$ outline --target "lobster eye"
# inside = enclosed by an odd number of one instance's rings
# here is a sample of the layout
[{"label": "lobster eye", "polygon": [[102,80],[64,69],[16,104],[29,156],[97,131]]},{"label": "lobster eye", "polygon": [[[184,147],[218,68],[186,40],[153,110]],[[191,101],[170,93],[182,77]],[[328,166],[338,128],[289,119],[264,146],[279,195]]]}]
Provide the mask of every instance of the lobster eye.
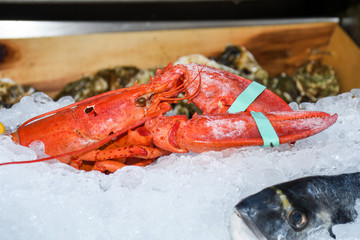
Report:
[{"label": "lobster eye", "polygon": [[141,107],[145,107],[147,102],[146,98],[142,97],[140,97],[136,99],[135,102],[136,106]]},{"label": "lobster eye", "polygon": [[296,230],[300,230],[304,228],[306,225],[308,221],[307,217],[306,217],[305,213],[302,212],[298,210],[294,210],[290,212],[288,216],[288,221],[291,226]]}]

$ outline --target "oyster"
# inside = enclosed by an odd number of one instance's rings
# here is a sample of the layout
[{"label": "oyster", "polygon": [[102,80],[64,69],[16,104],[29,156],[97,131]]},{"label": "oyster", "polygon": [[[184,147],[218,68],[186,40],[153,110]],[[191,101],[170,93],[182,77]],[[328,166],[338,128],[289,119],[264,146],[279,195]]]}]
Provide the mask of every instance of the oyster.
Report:
[{"label": "oyster", "polygon": [[263,69],[258,63],[254,57],[244,46],[228,45],[225,49],[221,54],[217,56],[212,58],[218,63],[229,67],[233,69],[238,71],[238,75],[248,79],[252,81],[255,81],[263,85],[268,86],[269,82],[269,76],[266,70]]},{"label": "oyster", "polygon": [[322,64],[321,60],[314,60],[308,62],[297,70],[294,75],[288,76],[284,73],[272,79],[268,88],[282,98],[287,102],[295,102],[299,103],[304,102],[315,102],[321,98],[328,96],[333,96],[338,94],[340,89],[338,80],[332,67],[327,65]]},{"label": "oyster", "polygon": [[219,63],[214,60],[211,59],[204,56],[205,55],[197,54],[191,54],[193,55],[184,56],[178,59],[174,64],[174,65],[179,64],[183,64],[196,63],[201,64],[212,67],[224,70],[225,71],[238,75],[240,75],[240,71],[234,69],[225,65]]},{"label": "oyster", "polygon": [[8,108],[19,101],[22,97],[30,95],[36,92],[35,88],[34,88],[30,86],[22,86],[18,84],[12,80],[8,78],[0,78],[0,108]]},{"label": "oyster", "polygon": [[228,45],[220,55],[212,58],[214,60],[221,66],[226,66],[237,71],[233,73],[259,83],[267,87],[267,88],[275,93],[288,103],[294,101],[298,103],[307,101],[314,102],[323,97],[335,95],[339,93],[339,83],[335,75],[335,72],[331,66],[325,65],[319,60],[310,61],[298,69],[294,75],[289,76],[284,73],[271,79],[268,74],[258,63],[252,54],[242,46]]},{"label": "oyster", "polygon": [[334,69],[330,66],[321,64],[323,63],[319,60],[315,60],[309,62],[302,67],[297,70],[293,77],[294,77],[296,84],[297,88],[300,93],[296,100],[298,103],[307,101],[314,102],[321,98],[328,96],[333,96],[338,94],[340,89],[338,80],[336,77]]},{"label": "oyster", "polygon": [[109,91],[125,87],[131,83],[133,78],[141,71],[138,68],[125,66],[123,67],[118,67],[100,70],[93,76],[86,76],[74,82],[68,84],[55,96],[55,100],[56,100],[64,96],[72,96],[75,101],[80,101],[89,97],[93,96]]},{"label": "oyster", "polygon": [[300,94],[300,92],[297,88],[296,83],[294,80],[293,76],[290,76],[285,73],[280,74],[280,75],[270,79],[269,84],[267,88],[276,94],[280,97],[286,102],[288,103],[296,101],[296,100]]}]

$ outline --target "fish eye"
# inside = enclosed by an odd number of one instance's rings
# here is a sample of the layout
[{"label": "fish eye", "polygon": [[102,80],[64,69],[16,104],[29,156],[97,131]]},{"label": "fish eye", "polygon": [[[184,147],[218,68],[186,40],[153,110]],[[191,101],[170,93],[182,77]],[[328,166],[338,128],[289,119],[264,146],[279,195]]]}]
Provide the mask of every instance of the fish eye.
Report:
[{"label": "fish eye", "polygon": [[147,105],[147,101],[146,98],[142,97],[140,97],[136,99],[135,102],[136,106],[141,107],[145,107]]},{"label": "fish eye", "polygon": [[288,221],[291,226],[297,230],[299,230],[303,229],[306,225],[308,221],[306,216],[305,213],[302,212],[298,210],[294,210],[290,212],[288,216]]}]

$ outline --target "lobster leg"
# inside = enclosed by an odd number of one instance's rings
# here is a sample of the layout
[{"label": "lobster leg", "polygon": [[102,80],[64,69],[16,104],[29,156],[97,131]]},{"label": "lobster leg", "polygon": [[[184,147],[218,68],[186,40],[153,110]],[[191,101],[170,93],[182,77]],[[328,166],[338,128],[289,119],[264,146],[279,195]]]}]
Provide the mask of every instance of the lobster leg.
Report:
[{"label": "lobster leg", "polygon": [[90,162],[95,162],[93,170],[113,172],[120,168],[128,165],[145,166],[153,162],[157,158],[161,156],[170,154],[169,151],[158,148],[154,146],[150,133],[143,127],[139,127],[134,130],[129,130],[127,135],[112,143],[104,149],[101,150],[97,149],[78,156],[70,162],[70,165],[81,170],[83,167],[83,161]]},{"label": "lobster leg", "polygon": [[110,172],[114,172],[119,169],[127,165],[125,164],[120,162],[108,160],[106,161],[96,162],[91,170],[94,170],[102,172],[108,171]]},{"label": "lobster leg", "polygon": [[[99,161],[95,163],[93,168],[90,170],[96,170],[101,172],[105,172],[105,171],[113,173],[114,172],[123,167],[128,166],[127,164],[122,163],[115,161],[109,160],[105,160],[107,161]],[[149,159],[136,163],[130,165],[139,166],[146,166],[154,162],[156,160],[154,159]]]},{"label": "lobster leg", "polygon": [[149,147],[134,145],[128,145],[126,146],[102,150],[94,150],[87,153],[78,157],[79,160],[96,161],[101,161],[111,159],[124,159],[132,157],[146,159],[153,158],[157,158],[161,156],[169,154],[169,151],[164,150],[154,147]]},{"label": "lobster leg", "polygon": [[94,150],[80,156],[70,161],[70,165],[75,168],[80,169],[89,170],[89,166],[84,164],[94,162],[90,168],[92,170],[97,170],[103,172],[114,172],[119,169],[125,166],[131,165],[138,166],[145,166],[150,164],[154,162],[158,157],[170,154],[170,152],[156,147],[148,147],[133,145],[128,145],[122,147],[106,149],[102,150]]}]

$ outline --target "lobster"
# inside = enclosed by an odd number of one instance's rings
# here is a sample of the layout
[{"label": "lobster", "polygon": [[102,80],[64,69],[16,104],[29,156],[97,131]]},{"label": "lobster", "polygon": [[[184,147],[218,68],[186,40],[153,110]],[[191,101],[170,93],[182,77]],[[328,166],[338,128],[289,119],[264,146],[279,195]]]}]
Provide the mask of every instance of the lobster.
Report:
[{"label": "lobster", "polygon": [[[170,64],[157,72],[151,79],[150,83],[111,91],[101,94],[53,111],[35,117],[22,124],[11,136],[16,143],[26,146],[36,140],[42,141],[45,146],[45,153],[51,157],[20,162],[1,163],[0,165],[39,162],[55,158],[78,169],[89,170],[96,170],[109,173],[117,170],[127,165],[145,166],[155,161],[158,157],[174,153],[216,151],[236,147],[262,145],[264,141],[250,112],[263,112],[264,116],[270,121],[279,139],[279,143],[291,143],[315,134],[327,128],[336,122],[338,114],[330,115],[324,112],[306,111],[293,111],[285,102],[272,92],[266,89],[243,111],[236,113],[227,113],[229,108],[240,94],[250,85],[251,81],[225,71],[203,65],[191,63],[186,65],[174,65]],[[189,120],[186,116],[180,115],[169,116],[163,115],[171,109],[171,104],[184,99],[192,102],[204,113],[200,115],[196,114]]]}]

